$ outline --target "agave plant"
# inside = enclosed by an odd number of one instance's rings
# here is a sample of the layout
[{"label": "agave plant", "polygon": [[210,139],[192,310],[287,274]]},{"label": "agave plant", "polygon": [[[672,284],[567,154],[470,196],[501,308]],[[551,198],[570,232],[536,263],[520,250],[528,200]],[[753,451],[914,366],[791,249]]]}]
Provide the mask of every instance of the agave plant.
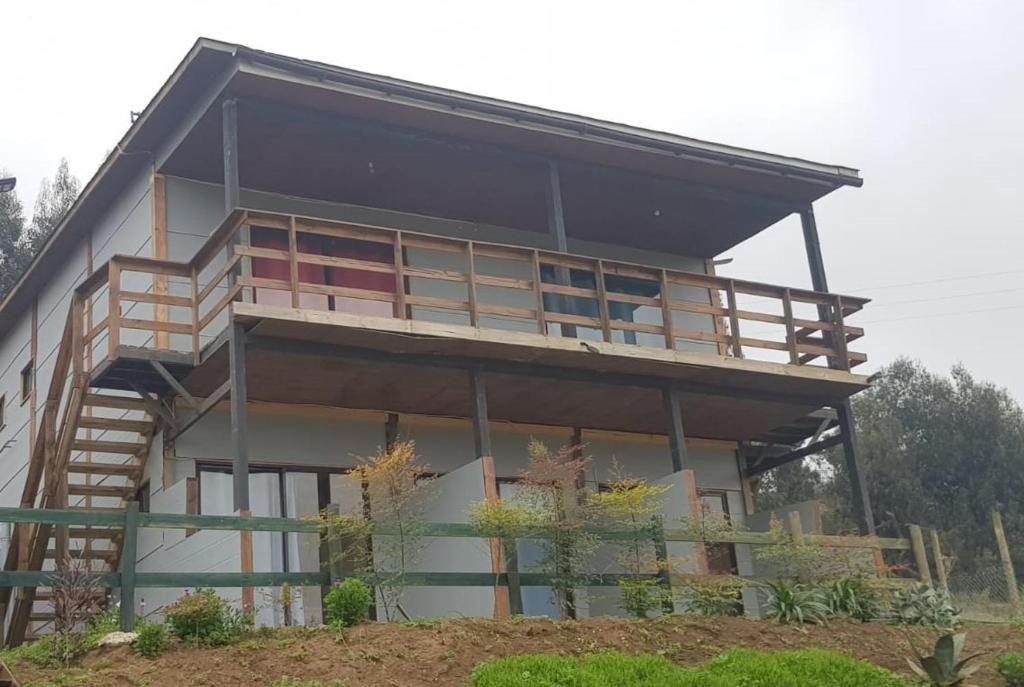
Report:
[{"label": "agave plant", "polygon": [[912,642],[908,639],[916,660],[907,659],[908,664],[915,674],[932,687],[968,687],[965,682],[980,666],[976,665],[971,666],[967,665],[985,652],[976,653],[962,659],[960,657],[964,647],[966,636],[963,632],[957,634],[946,634],[940,637],[935,644],[934,655],[922,656]]}]

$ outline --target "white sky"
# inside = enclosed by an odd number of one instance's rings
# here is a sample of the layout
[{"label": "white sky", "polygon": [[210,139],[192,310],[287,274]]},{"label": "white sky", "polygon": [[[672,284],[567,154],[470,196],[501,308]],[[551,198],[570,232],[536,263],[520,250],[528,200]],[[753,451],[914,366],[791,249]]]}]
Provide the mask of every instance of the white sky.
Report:
[{"label": "white sky", "polygon": [[[843,189],[815,206],[832,290],[875,298],[851,324],[864,324],[868,335],[854,347],[870,354],[870,369],[908,353],[940,371],[962,360],[976,375],[1006,385],[1024,400],[1024,368],[1018,351],[1024,338],[1024,237],[1020,236],[1024,180],[1024,6],[1021,2],[872,1],[826,2],[602,2],[373,2],[84,2],[8,0],[0,9],[0,165],[19,176],[19,194],[29,211],[42,176],[51,176],[61,155],[84,183],[129,126],[129,111],[142,109],[199,35],[296,56],[516,101],[861,169],[867,182],[863,189]],[[736,259],[725,271],[734,276],[794,286],[810,286],[798,222],[790,218],[727,255]]]}]

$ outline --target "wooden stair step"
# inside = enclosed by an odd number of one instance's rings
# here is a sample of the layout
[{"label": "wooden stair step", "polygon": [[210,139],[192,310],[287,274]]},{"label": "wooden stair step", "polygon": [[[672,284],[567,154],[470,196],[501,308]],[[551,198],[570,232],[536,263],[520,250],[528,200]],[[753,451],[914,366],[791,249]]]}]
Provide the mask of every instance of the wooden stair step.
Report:
[{"label": "wooden stair step", "polygon": [[117,396],[108,394],[88,393],[83,397],[83,404],[87,406],[109,408],[127,410],[133,410],[148,411],[148,405],[144,400],[138,397],[124,396]]},{"label": "wooden stair step", "polygon": [[121,536],[123,531],[119,528],[85,527],[80,528],[69,528],[68,533],[69,538],[74,539],[107,539],[111,540]]},{"label": "wooden stair step", "polygon": [[[67,552],[72,559],[110,561],[115,560],[118,556],[118,551],[114,550],[88,549],[90,550],[71,549]],[[56,550],[52,549],[46,550],[46,559],[56,560]]]},{"label": "wooden stair step", "polygon": [[[36,592],[34,597],[35,601],[44,602],[49,602],[53,600],[54,596],[53,592],[49,590],[43,591],[37,588]],[[93,599],[100,603],[107,601],[107,592],[103,590],[99,590],[94,594]]]},{"label": "wooden stair step", "polygon": [[68,494],[71,496],[114,497],[119,498],[125,498],[131,496],[135,491],[135,488],[123,485],[119,486],[96,485],[76,484],[68,484]]},{"label": "wooden stair step", "polygon": [[142,471],[142,466],[130,463],[121,464],[102,462],[93,462],[73,461],[68,463],[68,472],[79,474],[136,477],[140,476]]},{"label": "wooden stair step", "polygon": [[92,440],[76,439],[72,445],[73,450],[88,451],[102,453],[107,453],[131,455],[139,455],[147,448],[145,443],[133,442]]},{"label": "wooden stair step", "polygon": [[145,420],[136,420],[95,416],[83,416],[79,419],[78,426],[82,428],[117,431],[134,432],[145,435],[149,434],[153,428],[153,423]]},{"label": "wooden stair step", "polygon": [[48,622],[53,621],[55,617],[53,611],[49,612],[35,612],[30,614],[29,619],[32,622]]}]

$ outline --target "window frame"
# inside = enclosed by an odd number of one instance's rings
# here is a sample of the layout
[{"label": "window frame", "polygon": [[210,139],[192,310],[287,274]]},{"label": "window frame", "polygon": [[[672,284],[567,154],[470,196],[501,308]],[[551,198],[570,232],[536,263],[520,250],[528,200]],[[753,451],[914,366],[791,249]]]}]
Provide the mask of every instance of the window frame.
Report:
[{"label": "window frame", "polygon": [[35,387],[35,361],[33,357],[22,369],[20,373],[19,381],[20,403],[23,405],[31,399],[32,393]]}]

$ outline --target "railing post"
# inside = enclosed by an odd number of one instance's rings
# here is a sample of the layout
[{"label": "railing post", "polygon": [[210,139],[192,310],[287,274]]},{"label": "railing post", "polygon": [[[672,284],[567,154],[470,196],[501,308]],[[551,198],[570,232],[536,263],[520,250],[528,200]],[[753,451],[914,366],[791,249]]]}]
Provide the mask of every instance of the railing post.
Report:
[{"label": "railing post", "polygon": [[793,318],[792,302],[790,289],[786,287],[783,291],[783,299],[782,297],[785,324],[786,330],[786,342],[791,364],[796,365],[800,365],[795,328]]},{"label": "railing post", "polygon": [[837,365],[840,369],[849,371],[850,367],[843,313],[842,297],[837,295],[833,297],[832,310],[833,314],[832,319],[833,330],[832,342],[835,349],[837,360]]},{"label": "railing post", "polygon": [[673,312],[671,307],[670,284],[668,278],[666,269],[660,270],[660,286],[663,326],[665,338],[665,344],[667,349],[672,350],[676,348],[674,332]]},{"label": "railing post", "polygon": [[672,589],[671,572],[668,565],[668,552],[663,519],[655,515],[652,519],[652,540],[655,552],[655,557],[657,568],[657,573],[661,584],[668,593],[663,601],[662,609],[665,614],[671,614],[675,612],[672,596]]},{"label": "railing post", "polygon": [[479,317],[477,301],[476,280],[475,259],[472,240],[465,243],[465,255],[467,262],[467,293],[469,309],[470,325],[474,327],[479,327]]},{"label": "railing post", "polygon": [[933,584],[929,563],[923,537],[921,526],[912,524],[908,526],[911,540],[912,549],[918,571],[920,581],[931,588]]},{"label": "railing post", "polygon": [[109,263],[108,274],[108,358],[112,360],[116,358],[120,340],[120,303],[121,269],[118,262],[112,258]]},{"label": "railing post", "polygon": [[394,257],[396,288],[396,316],[400,319],[408,319],[406,303],[406,288],[404,272],[404,268],[405,256],[403,246],[401,231],[396,231],[394,235]]},{"label": "railing post", "polygon": [[543,335],[547,335],[547,329],[545,313],[544,295],[542,277],[540,262],[539,251],[532,250],[533,280],[534,290],[536,298],[537,320],[539,333]]},{"label": "railing post", "polygon": [[289,265],[289,278],[291,297],[291,304],[293,308],[300,308],[299,274],[297,254],[297,235],[296,220],[295,216],[289,216],[288,239]]},{"label": "railing post", "polygon": [[739,358],[743,357],[737,303],[734,281],[730,279],[727,284],[726,290],[727,296],[727,307],[730,323],[730,333],[732,352],[734,357]]},{"label": "railing post", "polygon": [[610,315],[607,297],[605,277],[603,265],[603,261],[597,259],[595,270],[595,282],[598,299],[601,327],[603,340],[607,342],[611,341]]},{"label": "railing post", "polygon": [[138,501],[130,501],[127,506],[125,513],[125,520],[120,567],[120,630],[126,632],[133,631],[135,624],[135,606],[138,520],[139,506]]},{"label": "railing post", "polygon": [[502,540],[502,546],[504,554],[510,614],[514,616],[524,614],[522,593],[518,565],[517,539],[511,538]]},{"label": "railing post", "polygon": [[191,311],[192,327],[192,350],[194,362],[197,366],[200,362],[201,353],[200,336],[200,318],[199,311],[200,305],[199,298],[200,290],[198,284],[199,269],[197,265],[191,268],[190,282],[192,301]]}]

